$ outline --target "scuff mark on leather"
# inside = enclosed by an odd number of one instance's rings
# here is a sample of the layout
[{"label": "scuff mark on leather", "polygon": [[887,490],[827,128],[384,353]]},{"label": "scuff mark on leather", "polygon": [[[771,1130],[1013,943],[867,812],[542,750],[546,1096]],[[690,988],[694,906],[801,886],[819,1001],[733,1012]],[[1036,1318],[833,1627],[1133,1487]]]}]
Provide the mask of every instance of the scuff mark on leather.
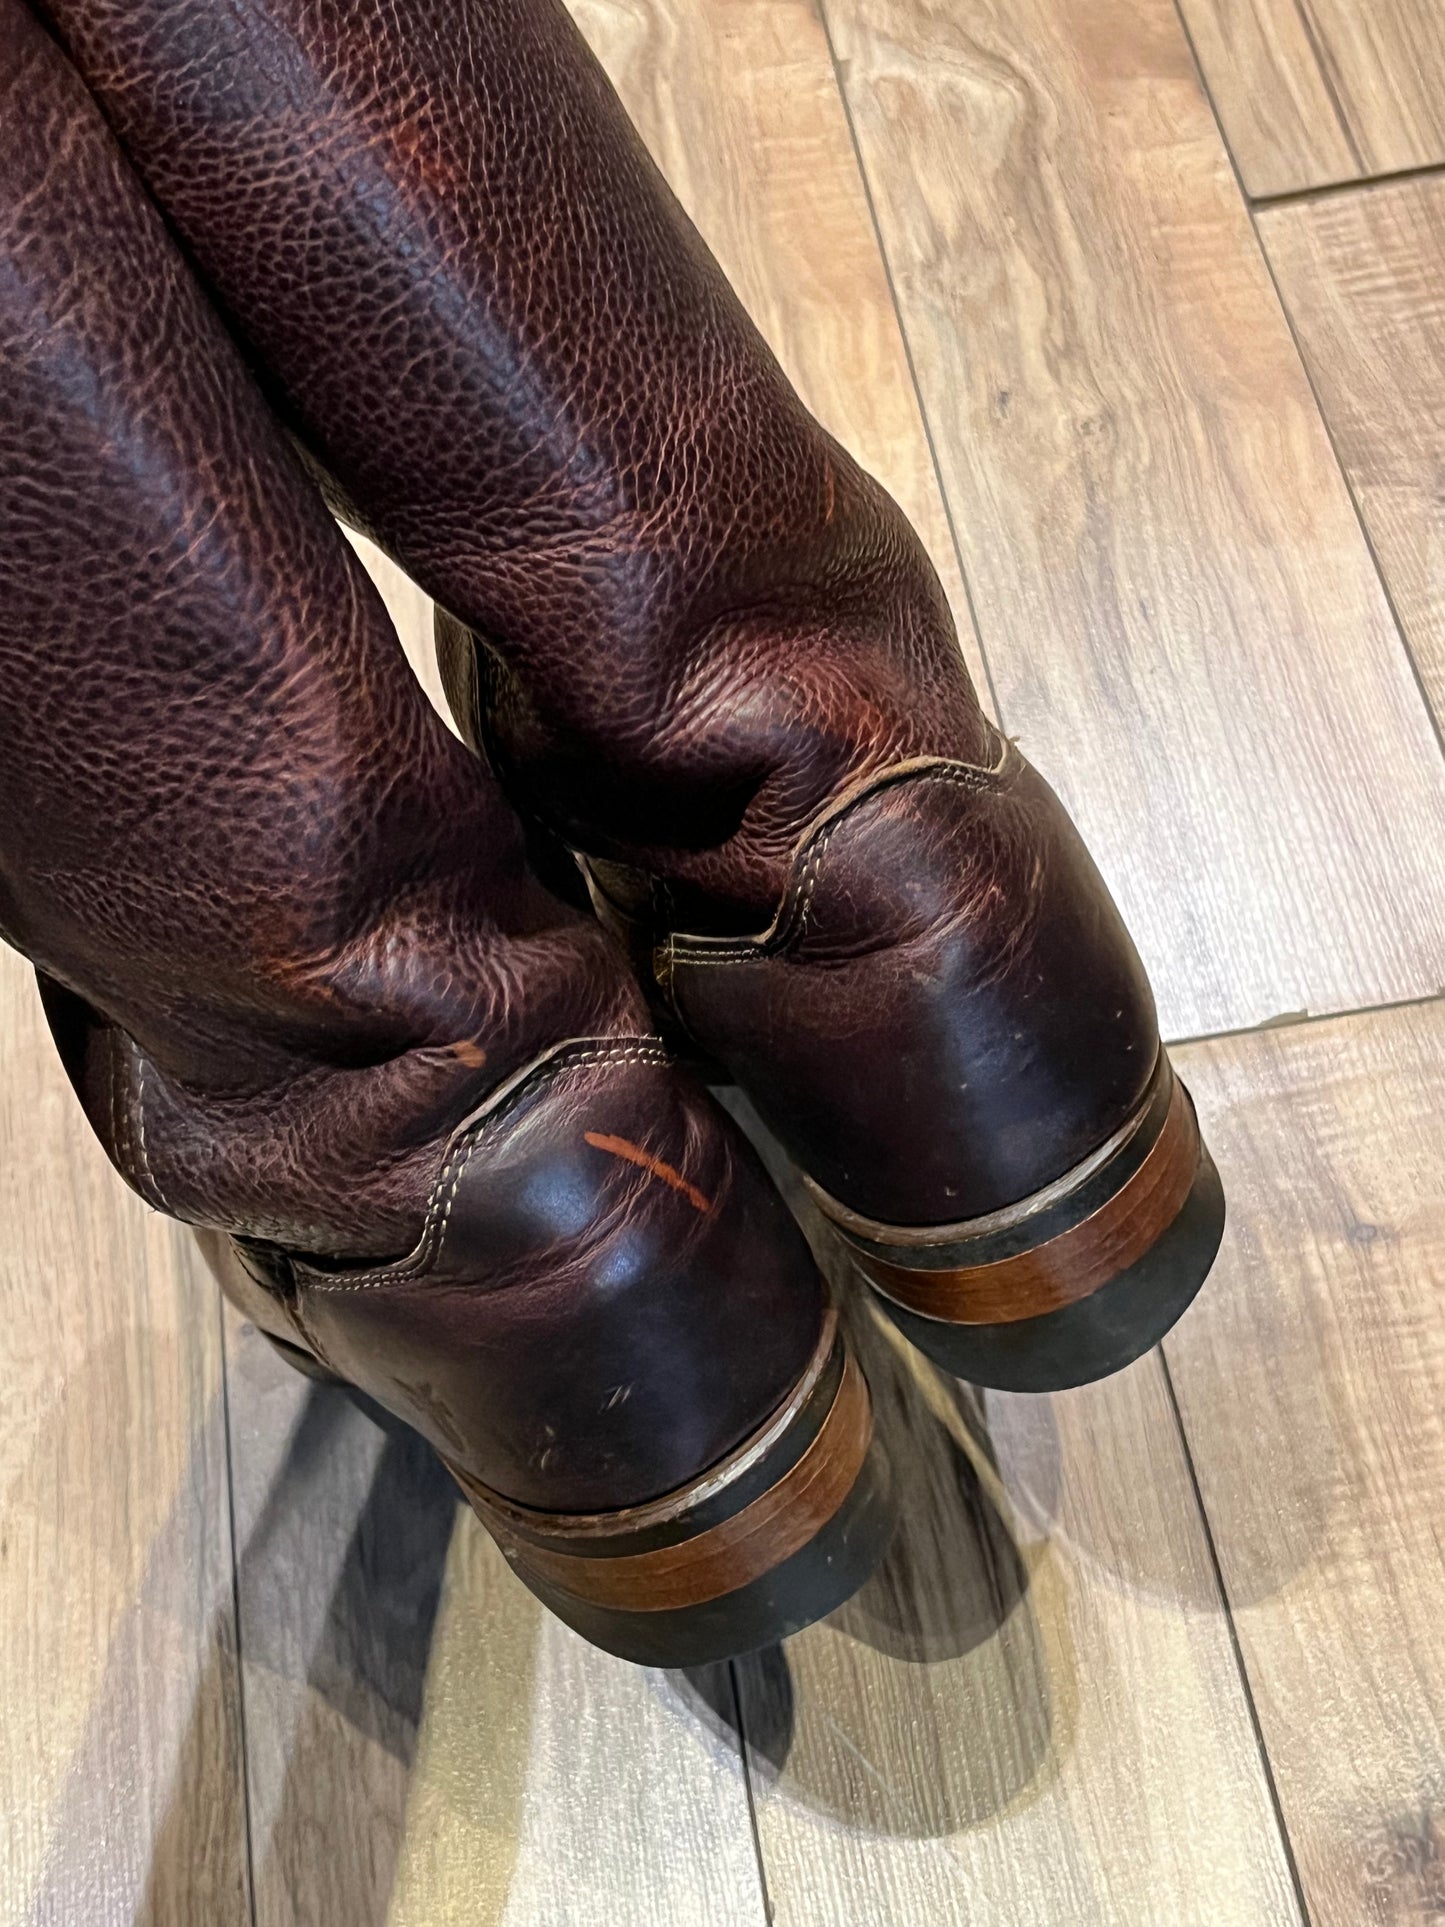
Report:
[{"label": "scuff mark on leather", "polygon": [[590,1131],[583,1134],[586,1143],[635,1165],[661,1180],[685,1197],[699,1212],[706,1213],[713,1209],[711,1200],[672,1166],[625,1138]]}]

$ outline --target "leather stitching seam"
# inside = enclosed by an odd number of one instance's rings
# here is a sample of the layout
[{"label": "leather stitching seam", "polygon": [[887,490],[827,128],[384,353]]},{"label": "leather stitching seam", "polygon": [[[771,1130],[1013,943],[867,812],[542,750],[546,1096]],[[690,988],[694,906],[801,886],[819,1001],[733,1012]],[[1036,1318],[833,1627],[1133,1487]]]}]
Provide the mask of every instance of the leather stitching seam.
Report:
[{"label": "leather stitching seam", "polygon": [[[781,953],[803,934],[826,851],[835,832],[847,821],[851,811],[845,811],[826,825],[815,840],[802,871],[790,894],[786,917],[769,936],[726,949],[678,950],[690,941],[685,937],[670,936],[667,946],[667,967],[670,972],[680,964],[690,969],[758,960]],[[943,783],[983,793],[1001,790],[1008,775],[1007,760],[991,771],[967,764],[921,772],[907,781],[918,784]],[[858,800],[863,802],[879,792],[871,790]]]},{"label": "leather stitching seam", "polygon": [[323,1278],[298,1265],[293,1268],[299,1288],[311,1293],[338,1293],[412,1281],[425,1274],[438,1258],[455,1200],[468,1167],[485,1134],[506,1120],[519,1102],[541,1082],[577,1068],[600,1063],[649,1063],[661,1066],[672,1062],[672,1054],[663,1043],[638,1039],[608,1045],[587,1045],[549,1057],[511,1091],[497,1109],[484,1115],[454,1143],[432,1187],[423,1231],[414,1252],[391,1267],[337,1278]]},{"label": "leather stitching seam", "polygon": [[108,1091],[112,1154],[118,1164],[123,1158],[120,1104],[119,1100],[121,1053],[117,1040],[109,1055]]},{"label": "leather stitching seam", "polygon": [[164,1210],[164,1203],[154,1175],[149,1156],[146,1132],[145,1105],[145,1089],[146,1067],[144,1058],[137,1055],[137,1086],[135,1106],[135,1114],[140,1166],[151,1193]]}]

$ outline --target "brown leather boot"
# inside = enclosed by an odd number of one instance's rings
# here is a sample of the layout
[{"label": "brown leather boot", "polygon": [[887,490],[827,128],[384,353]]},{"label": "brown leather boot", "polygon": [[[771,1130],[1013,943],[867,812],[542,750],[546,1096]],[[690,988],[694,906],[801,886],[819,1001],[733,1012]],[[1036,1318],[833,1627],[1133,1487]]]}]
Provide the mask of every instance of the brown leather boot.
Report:
[{"label": "brown leather boot", "polygon": [[1188,1098],[1169,1070],[1142,967],[1097,871],[1052,790],[980,714],[933,570],[896,506],[807,415],[661,179],[558,0],[404,0],[340,9],[297,0],[49,0],[51,9],[145,177],[208,275],[342,507],[439,599],[455,706],[523,810],[585,854],[602,913],[629,933],[688,1032],[748,1090],[905,1331],[946,1366],[989,1384],[1042,1390],[1109,1373],[1157,1341],[1201,1285],[1222,1233],[1223,1199]]},{"label": "brown leather boot", "polygon": [[671,1062],[621,955],[594,919],[558,903],[525,869],[520,829],[482,765],[442,727],[411,675],[377,600],[72,68],[17,0],[0,0],[0,928],[39,967],[55,1034],[86,1113],[121,1174],[156,1208],[229,1236],[228,1290],[297,1361],[361,1388],[418,1429],[442,1455],[525,1583],[589,1638],[632,1659],[676,1665],[771,1642],[846,1598],[881,1551],[890,1515],[866,1388],[843,1344],[801,1234],[731,1120]]}]

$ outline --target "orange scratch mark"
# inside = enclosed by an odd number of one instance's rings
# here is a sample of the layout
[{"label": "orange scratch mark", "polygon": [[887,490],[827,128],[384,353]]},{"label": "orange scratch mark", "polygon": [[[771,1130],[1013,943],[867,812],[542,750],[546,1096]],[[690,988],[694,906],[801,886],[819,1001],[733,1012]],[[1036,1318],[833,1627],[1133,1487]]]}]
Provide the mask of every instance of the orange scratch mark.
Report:
[{"label": "orange scratch mark", "polygon": [[835,510],[835,479],[833,467],[830,459],[825,456],[825,476],[826,488],[825,525],[831,524]]},{"label": "orange scratch mark", "polygon": [[468,1068],[479,1068],[486,1063],[486,1053],[480,1046],[468,1039],[454,1044],[451,1048],[454,1055]]},{"label": "orange scratch mark", "polygon": [[616,1156],[645,1170],[687,1198],[694,1208],[703,1213],[712,1210],[711,1200],[672,1166],[624,1138],[589,1131],[583,1135],[588,1145]]}]

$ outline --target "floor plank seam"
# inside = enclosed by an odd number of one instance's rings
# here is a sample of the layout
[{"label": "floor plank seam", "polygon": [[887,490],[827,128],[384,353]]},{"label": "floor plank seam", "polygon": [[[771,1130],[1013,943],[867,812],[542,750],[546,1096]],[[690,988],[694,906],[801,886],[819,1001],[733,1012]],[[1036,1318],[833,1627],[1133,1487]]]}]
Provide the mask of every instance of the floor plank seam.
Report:
[{"label": "floor plank seam", "polygon": [[1358,194],[1362,195],[1415,181],[1445,175],[1445,159],[1393,170],[1371,173],[1280,192],[1246,197],[1251,208],[1265,211]]},{"label": "floor plank seam", "polygon": [[758,1818],[751,1759],[746,1736],[746,1726],[736,1660],[728,1660],[728,1672],[734,1718],[746,1796],[747,1810],[754,1848],[765,1927],[773,1927],[775,1913],[770,1894],[765,1857]]},{"label": "floor plank seam", "polygon": [[225,1301],[217,1289],[215,1302],[220,1344],[222,1416],[224,1443],[228,1533],[231,1559],[231,1590],[236,1679],[237,1730],[240,1755],[243,1835],[245,1854],[247,1914],[251,1927],[258,1927],[248,1734],[240,1588],[240,1566],[237,1540],[232,1418],[230,1392],[230,1361],[226,1330]]},{"label": "floor plank seam", "polygon": [[1244,1702],[1258,1751],[1260,1768],[1277,1829],[1281,1850],[1288,1871],[1302,1927],[1312,1927],[1312,1919],[1270,1757],[1217,1548],[1212,1523],[1203,1498],[1190,1439],[1182,1415],[1165,1346],[1159,1346],[1159,1356],[1164,1383],[1184,1459]]},{"label": "floor plank seam", "polygon": [[1171,1050],[1197,1045],[1212,1044],[1276,1031],[1285,1032],[1316,1027],[1328,1023],[1387,1012],[1427,1007],[1445,1002],[1445,983],[1439,989],[1413,997],[1344,1007],[1322,1011],[1293,1013],[1251,1024],[1209,1032],[1167,1036],[1164,1041]]},{"label": "floor plank seam", "polygon": [[1445,724],[1431,705],[1421,669],[1409,638],[1328,414],[1323,405],[1311,367],[1260,229],[1256,206],[1249,196],[1180,0],[1173,0],[1174,10],[1193,62],[1198,82],[1215,124],[1241,199],[1247,211],[1257,247],[1287,329],[1373,569],[1441,759],[1445,762]]},{"label": "floor plank seam", "polygon": [[915,355],[894,278],[893,269],[837,52],[827,7],[827,0],[814,0],[863,195],[884,275],[937,493],[943,510],[966,604],[966,611],[983,666],[995,722],[1002,730],[1005,720],[954,515],[952,502],[944,480],[931,418],[918,376]]}]

